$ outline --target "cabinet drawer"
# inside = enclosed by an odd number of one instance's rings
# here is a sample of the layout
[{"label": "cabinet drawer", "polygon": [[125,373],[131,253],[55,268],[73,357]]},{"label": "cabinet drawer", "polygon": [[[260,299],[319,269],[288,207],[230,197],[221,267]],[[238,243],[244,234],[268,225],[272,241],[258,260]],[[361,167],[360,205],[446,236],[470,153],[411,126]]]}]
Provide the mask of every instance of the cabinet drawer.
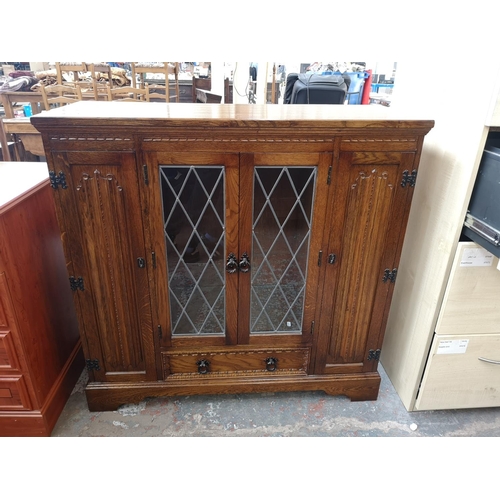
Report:
[{"label": "cabinet drawer", "polygon": [[11,332],[0,332],[0,374],[14,370],[19,370],[19,365],[14,345],[12,340],[12,336]]},{"label": "cabinet drawer", "polygon": [[436,333],[442,335],[469,335],[479,333],[490,334],[497,333],[500,325],[500,273],[497,269],[499,259],[475,243],[461,241],[458,245],[443,302],[436,327]]},{"label": "cabinet drawer", "polygon": [[274,374],[287,375],[306,374],[309,361],[309,349],[299,348],[301,349],[277,349],[227,350],[210,350],[195,352],[188,352],[162,353],[164,377],[201,376],[223,376],[228,375],[249,376]]},{"label": "cabinet drawer", "polygon": [[457,336],[447,335],[435,335],[416,404],[416,410],[422,410],[470,408],[500,406],[500,334],[474,334]]},{"label": "cabinet drawer", "polygon": [[0,410],[31,410],[31,404],[29,398],[27,389],[22,376],[17,377],[0,377]]}]

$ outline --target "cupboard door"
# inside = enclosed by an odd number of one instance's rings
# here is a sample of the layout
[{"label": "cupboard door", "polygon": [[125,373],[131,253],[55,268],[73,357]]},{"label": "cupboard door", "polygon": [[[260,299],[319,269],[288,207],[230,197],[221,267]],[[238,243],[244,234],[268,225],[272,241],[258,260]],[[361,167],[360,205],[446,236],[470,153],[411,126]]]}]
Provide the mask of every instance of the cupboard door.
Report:
[{"label": "cupboard door", "polygon": [[239,281],[238,343],[242,344],[271,345],[310,343],[314,328],[319,269],[318,260],[324,223],[328,172],[332,158],[331,154],[308,153],[278,154],[242,154],[240,172]]},{"label": "cupboard door", "polygon": [[69,270],[76,278],[83,277],[83,288],[74,292],[80,318],[80,327],[84,332],[84,347],[86,356],[92,362],[91,379],[98,381],[134,381],[155,379],[156,375],[147,269],[148,261],[146,257],[140,206],[139,180],[136,169],[135,155],[131,153],[91,152],[57,153],[54,158],[57,174],[63,172],[67,187],[63,190],[59,184],[56,194],[65,210],[62,216],[65,247]]},{"label": "cupboard door", "polygon": [[237,344],[237,302],[238,274],[237,270],[238,240],[237,236],[239,187],[237,154],[186,153],[161,153],[146,153],[146,163],[151,167],[150,182],[145,194],[146,204],[151,215],[149,228],[151,249],[155,254],[155,269],[152,277],[155,303],[155,320],[159,330],[159,347],[169,347]]},{"label": "cupboard door", "polygon": [[413,188],[401,185],[403,170],[411,171],[414,161],[414,153],[341,152],[332,172],[332,191],[329,195],[331,227],[327,253],[335,256],[335,264],[325,266],[324,295],[319,336],[316,343],[315,372],[327,374],[375,371],[390,304]]}]

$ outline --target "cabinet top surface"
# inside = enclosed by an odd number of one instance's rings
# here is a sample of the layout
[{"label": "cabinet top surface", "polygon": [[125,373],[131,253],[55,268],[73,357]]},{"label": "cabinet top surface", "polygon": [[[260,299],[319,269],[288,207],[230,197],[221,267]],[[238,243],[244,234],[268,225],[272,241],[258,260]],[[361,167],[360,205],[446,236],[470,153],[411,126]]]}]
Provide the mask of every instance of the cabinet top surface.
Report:
[{"label": "cabinet top surface", "polygon": [[11,162],[0,162],[0,213],[5,209],[7,204],[19,196],[25,193],[43,181],[48,182],[48,172],[47,163],[43,162]]},{"label": "cabinet top surface", "polygon": [[425,134],[434,126],[434,120],[412,117],[400,110],[378,106],[358,105],[267,105],[231,104],[149,103],[88,101],[80,102],[43,112],[30,118],[31,122],[40,130],[61,125],[70,125],[77,126],[84,121],[86,126],[99,125],[145,127],[179,127],[196,126],[273,128],[288,127],[327,128],[348,128],[421,129]]}]

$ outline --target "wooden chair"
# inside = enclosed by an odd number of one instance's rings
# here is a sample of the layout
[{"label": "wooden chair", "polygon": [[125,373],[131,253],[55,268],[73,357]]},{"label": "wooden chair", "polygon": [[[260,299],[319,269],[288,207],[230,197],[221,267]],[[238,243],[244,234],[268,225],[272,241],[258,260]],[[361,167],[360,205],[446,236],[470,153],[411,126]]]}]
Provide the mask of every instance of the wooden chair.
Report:
[{"label": "wooden chair", "polygon": [[86,73],[88,70],[86,63],[82,62],[76,62],[66,63],[56,62],[57,85],[66,85],[68,82],[68,80],[64,78],[63,73],[73,73],[73,83],[81,80],[80,73]]},{"label": "wooden chair", "polygon": [[69,86],[71,85],[57,85],[42,86],[41,89],[45,110],[76,102],[82,100],[82,95],[80,87],[77,85]]},{"label": "wooden chair", "polygon": [[87,68],[90,73],[93,91],[95,100],[102,100],[105,95],[107,99],[106,83],[100,82],[98,74],[106,74],[108,80],[107,84],[113,89],[112,71],[111,66],[106,63],[86,63]]},{"label": "wooden chair", "polygon": [[[56,62],[57,84],[64,85],[72,84],[79,85],[82,91],[82,96],[86,98],[92,93],[94,100],[100,100],[107,99],[107,93],[105,87],[106,84],[99,81],[100,75],[103,74],[107,75],[109,85],[113,86],[111,65],[102,62],[96,63],[77,62],[71,63],[66,63]],[[68,82],[63,73],[73,73],[73,78],[72,82]]]},{"label": "wooden chair", "polygon": [[[132,82],[132,86],[137,86],[138,84],[140,88],[145,88],[145,82],[144,75],[148,73],[160,73],[164,75],[164,85],[156,84],[151,85],[158,90],[155,91],[156,99],[162,99],[169,103],[173,97],[175,102],[179,102],[179,81],[178,77],[179,73],[179,62],[171,63],[172,62],[149,63],[131,62]],[[174,74],[175,89],[175,93],[172,97],[170,90],[170,85],[169,74]],[[139,77],[139,82],[137,85],[137,77]],[[161,92],[159,90],[161,89],[165,89]]]},{"label": "wooden chair", "polygon": [[109,100],[107,90],[109,85],[108,83],[104,83],[92,81],[79,81],[74,84],[79,87],[81,91],[83,100],[98,100],[100,101],[105,100],[105,101]]},{"label": "wooden chair", "polygon": [[114,101],[118,100],[123,101],[139,102],[142,101],[144,102],[149,100],[148,92],[148,88],[138,88],[130,86],[126,87],[120,87],[112,88],[109,86],[107,87],[108,97],[108,101]]}]

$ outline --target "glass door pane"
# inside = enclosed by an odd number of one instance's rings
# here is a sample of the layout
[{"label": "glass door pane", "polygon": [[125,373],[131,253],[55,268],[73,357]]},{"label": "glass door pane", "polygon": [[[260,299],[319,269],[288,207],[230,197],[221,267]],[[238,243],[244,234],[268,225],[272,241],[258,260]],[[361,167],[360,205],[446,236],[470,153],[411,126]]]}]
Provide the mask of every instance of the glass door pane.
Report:
[{"label": "glass door pane", "polygon": [[226,307],[225,302],[226,278],[224,257],[225,253],[225,207],[224,179],[225,175],[223,166],[206,166],[160,165],[161,190],[163,207],[163,224],[166,243],[171,325],[172,336],[182,336],[225,335]]},{"label": "glass door pane", "polygon": [[254,179],[252,237],[251,290],[250,332],[256,334],[277,333],[300,334],[302,329],[307,272],[308,257],[317,170],[315,166],[266,166],[254,168]]}]

